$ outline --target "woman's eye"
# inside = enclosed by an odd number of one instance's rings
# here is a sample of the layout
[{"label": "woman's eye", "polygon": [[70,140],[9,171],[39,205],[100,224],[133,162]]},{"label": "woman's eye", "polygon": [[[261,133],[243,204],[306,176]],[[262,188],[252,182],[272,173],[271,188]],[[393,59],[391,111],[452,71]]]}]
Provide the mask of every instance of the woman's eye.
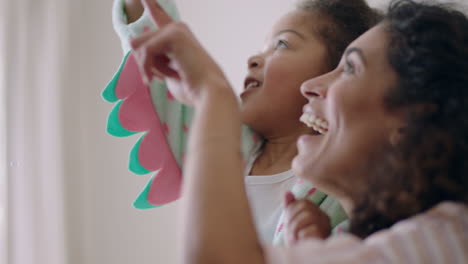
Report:
[{"label": "woman's eye", "polygon": [[288,45],[286,41],[282,40],[278,40],[275,47],[276,50],[281,49],[288,48]]}]

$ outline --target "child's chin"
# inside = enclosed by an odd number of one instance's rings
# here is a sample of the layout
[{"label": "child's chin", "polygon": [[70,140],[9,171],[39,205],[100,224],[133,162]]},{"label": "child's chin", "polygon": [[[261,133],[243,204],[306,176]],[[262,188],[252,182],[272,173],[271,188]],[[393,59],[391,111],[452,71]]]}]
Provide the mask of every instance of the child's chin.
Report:
[{"label": "child's chin", "polygon": [[254,115],[250,109],[241,107],[241,122],[246,125],[250,127],[251,129],[255,130],[256,126],[258,123],[258,118]]}]

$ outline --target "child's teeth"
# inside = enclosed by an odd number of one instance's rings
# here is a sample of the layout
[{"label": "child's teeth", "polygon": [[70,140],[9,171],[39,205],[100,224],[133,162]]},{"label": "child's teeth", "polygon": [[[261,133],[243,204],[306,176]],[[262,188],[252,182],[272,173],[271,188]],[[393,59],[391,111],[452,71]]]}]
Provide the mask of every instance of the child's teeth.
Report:
[{"label": "child's teeth", "polygon": [[248,88],[258,87],[260,84],[259,82],[255,81],[250,83],[249,83],[247,87]]}]

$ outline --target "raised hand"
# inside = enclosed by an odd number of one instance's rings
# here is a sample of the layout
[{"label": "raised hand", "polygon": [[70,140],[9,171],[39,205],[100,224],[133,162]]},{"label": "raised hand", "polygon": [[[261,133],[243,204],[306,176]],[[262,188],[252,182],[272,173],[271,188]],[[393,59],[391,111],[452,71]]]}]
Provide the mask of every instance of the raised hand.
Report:
[{"label": "raised hand", "polygon": [[139,19],[142,15],[144,11],[144,6],[143,8],[142,0],[125,0],[125,12],[127,16],[128,23],[130,23],[134,22]]},{"label": "raised hand", "polygon": [[315,238],[324,239],[328,237],[331,232],[330,220],[327,214],[322,211],[319,207],[312,202],[306,199],[296,200],[295,199],[292,193],[288,192],[285,196],[284,202],[285,206],[285,231],[284,235],[287,246],[297,243],[298,241],[310,238]]},{"label": "raised hand", "polygon": [[208,54],[195,37],[186,24],[179,22],[175,22],[162,8],[155,0],[143,0],[145,7],[148,11],[154,23],[159,26],[159,30],[154,32],[148,32],[137,38],[132,40],[131,44],[135,54],[143,79],[147,82],[151,81],[153,77],[178,81],[180,85],[170,87],[172,94],[180,101],[189,105],[195,105],[201,93],[215,89],[225,89],[229,86],[224,74],[220,68]]}]

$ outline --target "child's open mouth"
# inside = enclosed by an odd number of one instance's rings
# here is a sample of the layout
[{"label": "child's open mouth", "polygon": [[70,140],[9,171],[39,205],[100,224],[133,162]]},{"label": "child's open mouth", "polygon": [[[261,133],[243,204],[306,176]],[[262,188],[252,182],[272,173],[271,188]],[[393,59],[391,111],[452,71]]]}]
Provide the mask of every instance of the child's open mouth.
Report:
[{"label": "child's open mouth", "polygon": [[262,84],[263,83],[251,77],[247,77],[244,83],[244,90],[248,90],[260,87]]}]

